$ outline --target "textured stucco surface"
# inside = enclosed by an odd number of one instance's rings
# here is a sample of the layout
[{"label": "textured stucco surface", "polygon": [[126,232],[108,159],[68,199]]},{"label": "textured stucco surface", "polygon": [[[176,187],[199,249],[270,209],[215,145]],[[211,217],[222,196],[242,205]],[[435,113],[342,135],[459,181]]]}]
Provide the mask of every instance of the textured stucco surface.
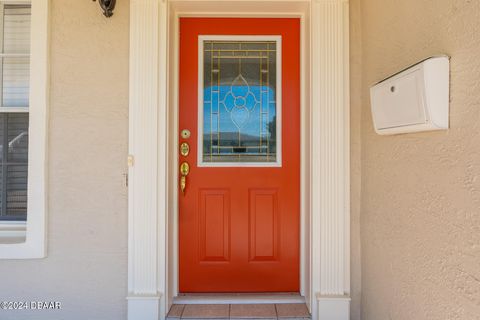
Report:
[{"label": "textured stucco surface", "polygon": [[[480,60],[480,0],[361,0],[362,42],[362,157],[361,174],[362,296],[362,319],[372,320],[457,319],[471,320],[480,319]],[[369,107],[368,87],[376,81],[416,61],[436,53],[451,54],[451,129],[446,131],[381,137],[374,133]]]},{"label": "textured stucco surface", "polygon": [[128,1],[118,1],[115,15],[108,20],[102,16],[98,3],[90,1],[75,1],[53,0],[51,14],[51,98],[49,124],[49,163],[48,258],[41,260],[16,261],[8,260],[0,261],[0,300],[35,300],[60,301],[63,308],[59,311],[13,312],[0,311],[0,319],[91,320],[126,319],[127,273],[127,191],[124,185],[122,174],[126,172],[126,162],[128,131]]},{"label": "textured stucco surface", "polygon": [[350,192],[351,200],[351,209],[350,213],[351,229],[351,290],[350,294],[351,298],[351,305],[350,320],[360,320],[361,312],[361,266],[360,215],[361,181],[361,110],[362,103],[361,96],[362,89],[361,84],[361,59],[362,55],[361,48],[361,33],[360,0],[350,0],[350,95],[350,116],[351,168],[351,188]]}]

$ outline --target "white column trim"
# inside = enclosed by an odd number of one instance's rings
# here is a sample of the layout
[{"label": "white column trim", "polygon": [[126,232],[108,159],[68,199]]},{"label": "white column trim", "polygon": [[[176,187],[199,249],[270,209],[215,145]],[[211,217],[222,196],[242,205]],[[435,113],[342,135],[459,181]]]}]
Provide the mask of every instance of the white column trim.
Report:
[{"label": "white column trim", "polygon": [[317,310],[312,310],[312,314],[317,314],[319,319],[345,320],[349,318],[350,269],[349,226],[350,222],[349,195],[350,180],[349,173],[350,169],[349,112],[349,30],[348,0],[317,0],[312,3],[312,51],[311,55],[312,73],[312,150],[313,156],[312,171],[312,295],[318,298]]},{"label": "white column trim", "polygon": [[128,319],[157,320],[160,314],[160,299],[161,295],[158,291],[158,279],[166,277],[159,273],[160,261],[165,259],[158,250],[158,237],[162,236],[159,226],[164,228],[165,222],[160,222],[158,211],[160,207],[158,190],[166,190],[158,185],[158,173],[165,169],[158,167],[158,155],[165,146],[159,146],[159,133],[162,129],[157,121],[161,105],[159,95],[164,91],[159,91],[159,0],[130,0],[130,71],[129,136],[129,209],[128,246]]},{"label": "white column trim", "polygon": [[350,319],[350,304],[351,298],[347,295],[342,296],[340,295],[335,295],[331,296],[318,294],[317,296],[318,306],[318,320],[346,320]]}]

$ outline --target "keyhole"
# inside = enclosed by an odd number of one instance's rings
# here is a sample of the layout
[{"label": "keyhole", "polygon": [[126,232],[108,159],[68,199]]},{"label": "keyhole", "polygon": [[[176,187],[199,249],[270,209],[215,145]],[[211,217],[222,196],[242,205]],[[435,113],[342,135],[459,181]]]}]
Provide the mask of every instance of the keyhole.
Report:
[{"label": "keyhole", "polygon": [[391,86],[390,90],[393,94],[396,90],[396,87],[395,86]]}]

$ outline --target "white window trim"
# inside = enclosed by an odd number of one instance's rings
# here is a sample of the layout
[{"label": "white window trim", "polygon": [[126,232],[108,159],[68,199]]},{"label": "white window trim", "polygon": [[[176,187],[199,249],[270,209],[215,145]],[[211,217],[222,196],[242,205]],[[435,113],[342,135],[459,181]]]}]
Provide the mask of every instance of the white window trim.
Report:
[{"label": "white window trim", "polygon": [[24,243],[4,243],[0,244],[0,259],[25,259],[44,258],[46,254],[46,231],[47,219],[46,215],[47,205],[46,191],[47,187],[47,133],[49,90],[49,12],[50,0],[34,0],[30,1],[20,0],[11,0],[4,3],[31,3],[31,45],[29,115],[28,186],[27,222],[0,222],[0,239],[8,235],[14,226],[17,237],[24,231],[26,239]]},{"label": "white window trim", "polygon": [[[197,164],[198,167],[282,167],[282,36],[252,35],[247,36],[231,35],[200,35],[198,38],[198,121]],[[276,59],[276,114],[277,118],[276,129],[276,147],[277,153],[275,162],[203,162],[203,142],[204,110],[203,106],[204,92],[204,55],[204,41],[214,40],[219,41],[225,40],[244,41],[275,41],[277,46]]]}]

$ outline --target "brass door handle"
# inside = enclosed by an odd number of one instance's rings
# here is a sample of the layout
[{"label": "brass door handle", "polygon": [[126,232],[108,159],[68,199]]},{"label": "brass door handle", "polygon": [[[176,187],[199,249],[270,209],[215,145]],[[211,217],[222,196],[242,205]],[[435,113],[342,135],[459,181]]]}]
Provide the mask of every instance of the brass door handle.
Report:
[{"label": "brass door handle", "polygon": [[180,187],[183,195],[185,195],[186,186],[187,182],[187,176],[189,173],[189,169],[190,171],[189,165],[187,162],[183,162],[180,167],[180,176],[181,174],[180,181]]}]

